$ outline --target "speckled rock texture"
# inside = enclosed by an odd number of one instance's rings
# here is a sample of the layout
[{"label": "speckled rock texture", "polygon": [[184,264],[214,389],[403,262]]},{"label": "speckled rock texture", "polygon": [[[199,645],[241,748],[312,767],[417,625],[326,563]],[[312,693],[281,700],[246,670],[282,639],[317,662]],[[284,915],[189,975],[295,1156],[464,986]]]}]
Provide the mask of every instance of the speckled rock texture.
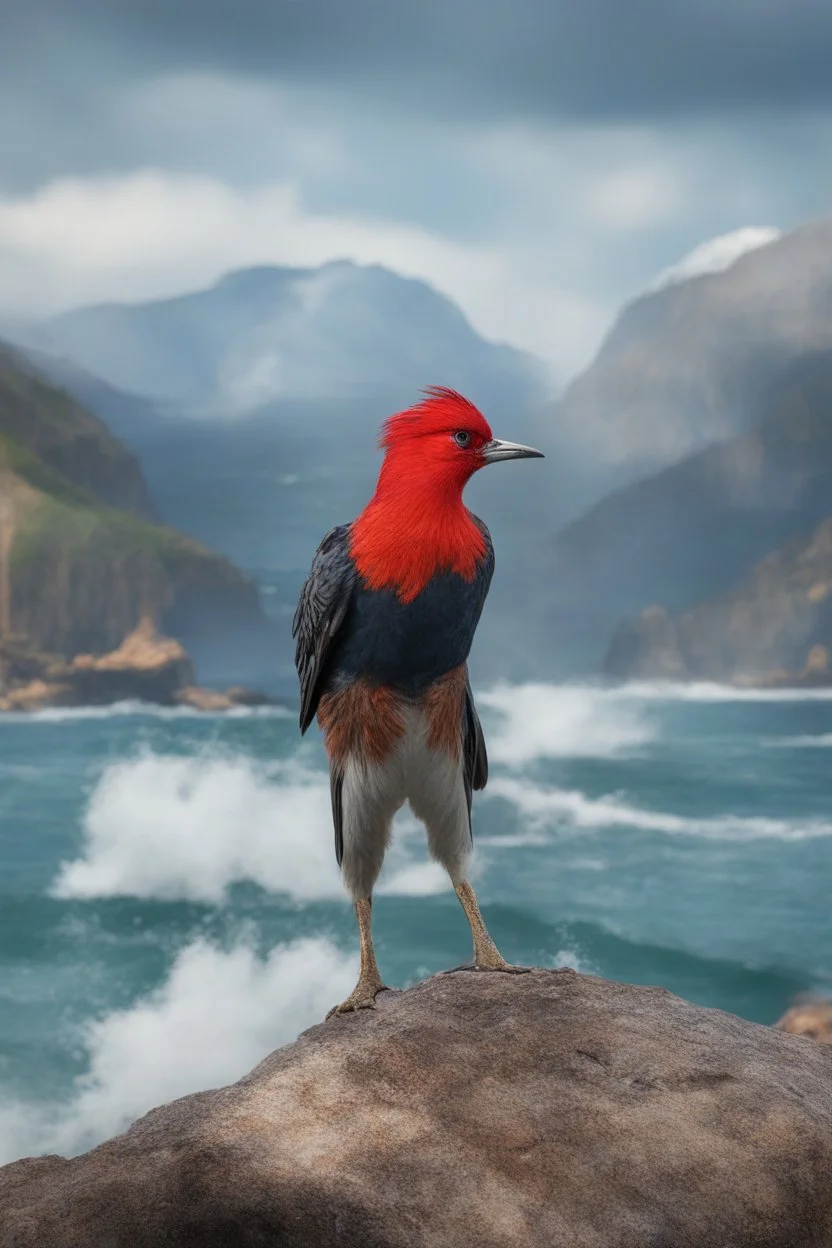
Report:
[{"label": "speckled rock texture", "polygon": [[567,971],[538,970],[523,977],[458,971],[379,997],[378,1008],[312,1028],[232,1087],[191,1096],[147,1114],[123,1135],[74,1160],[51,1157],[18,1161],[0,1171],[0,1247],[7,1248],[509,1248],[824,1248],[832,1243],[832,1048],[689,1004],[662,990],[621,985]]}]

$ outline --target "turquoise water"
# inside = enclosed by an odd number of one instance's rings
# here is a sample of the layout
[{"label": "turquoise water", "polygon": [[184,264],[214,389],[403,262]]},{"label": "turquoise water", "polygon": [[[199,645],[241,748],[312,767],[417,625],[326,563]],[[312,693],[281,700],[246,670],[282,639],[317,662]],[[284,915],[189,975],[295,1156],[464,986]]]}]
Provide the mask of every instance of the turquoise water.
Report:
[{"label": "turquoise water", "polygon": [[[160,1101],[236,1078],[273,1048],[316,1021],[351,989],[358,963],[353,919],[335,868],[324,759],[317,739],[299,743],[294,716],[282,711],[248,712],[226,718],[125,707],[106,712],[53,712],[0,723],[0,1160],[38,1151],[76,1151],[92,1145]],[[475,882],[493,935],[511,961],[572,966],[616,979],[663,985],[693,1000],[770,1024],[798,991],[832,991],[832,927],[828,897],[832,866],[832,696],[734,695],[706,686],[685,689],[526,686],[479,691],[492,762],[490,787],[476,799]],[[469,937],[463,915],[442,871],[428,861],[418,825],[402,816],[374,911],[378,957],[387,982],[395,986],[469,959]]]}]

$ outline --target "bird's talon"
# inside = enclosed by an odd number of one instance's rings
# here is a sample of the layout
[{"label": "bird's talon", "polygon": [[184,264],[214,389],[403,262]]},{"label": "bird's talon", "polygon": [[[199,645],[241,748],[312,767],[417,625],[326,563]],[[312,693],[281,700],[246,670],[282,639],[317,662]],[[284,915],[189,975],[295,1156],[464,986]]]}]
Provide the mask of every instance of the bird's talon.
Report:
[{"label": "bird's talon", "polygon": [[520,966],[510,964],[500,959],[499,961],[490,959],[481,963],[475,963],[473,969],[480,972],[490,972],[512,974],[522,974],[531,973],[532,967]]},{"label": "bird's talon", "polygon": [[369,986],[359,984],[352,994],[343,1002],[331,1009],[326,1016],[327,1021],[334,1017],[357,1012],[362,1009],[376,1009],[376,996],[381,992],[389,990],[387,986],[382,984]]},{"label": "bird's talon", "polygon": [[483,963],[471,962],[439,972],[443,975],[449,975],[458,972],[499,972],[511,974],[521,974],[530,973],[533,968],[505,963],[500,964],[484,962]]}]

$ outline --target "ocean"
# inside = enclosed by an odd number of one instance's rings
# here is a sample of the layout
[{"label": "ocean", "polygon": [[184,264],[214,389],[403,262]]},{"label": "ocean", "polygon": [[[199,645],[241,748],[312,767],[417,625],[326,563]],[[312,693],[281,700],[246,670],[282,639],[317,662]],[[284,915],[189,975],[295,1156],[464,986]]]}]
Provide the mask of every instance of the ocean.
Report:
[{"label": "ocean", "polygon": [[[336,868],[323,752],[315,734],[300,742],[294,714],[276,707],[215,716],[126,705],[106,710],[54,711],[0,720],[0,1161],[38,1152],[78,1153],[119,1130],[152,1106],[192,1091],[232,1081],[323,1015],[354,986],[358,937]],[[477,691],[491,758],[490,786],[475,798],[474,882],[494,937],[510,961],[573,968],[620,980],[661,985],[689,999],[769,1025],[801,991],[832,992],[832,808],[832,692],[738,692],[711,686],[504,685]],[[428,860],[421,827],[403,813],[373,910],[377,950],[385,981],[396,988],[470,959],[465,919],[443,872]]]}]

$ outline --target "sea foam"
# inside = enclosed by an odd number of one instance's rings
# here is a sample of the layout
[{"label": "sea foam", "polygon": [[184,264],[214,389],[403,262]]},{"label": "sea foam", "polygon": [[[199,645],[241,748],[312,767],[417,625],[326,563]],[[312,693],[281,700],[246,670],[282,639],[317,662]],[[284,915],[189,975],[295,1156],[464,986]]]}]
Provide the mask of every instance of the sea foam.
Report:
[{"label": "sea foam", "polygon": [[814,688],[744,688],[712,682],[677,683],[673,682],[634,682],[604,690],[607,697],[621,701],[640,701],[725,703],[738,702],[769,703],[792,703],[824,701],[832,701],[832,687]]},{"label": "sea foam", "polygon": [[198,1090],[224,1085],[240,1077],[275,1048],[292,1040],[306,1027],[323,1020],[328,1009],[349,994],[357,972],[357,956],[345,954],[324,938],[304,939],[275,949],[263,959],[244,943],[225,951],[200,939],[181,950],[162,985],[126,1009],[115,1011],[85,1026],[78,1039],[88,1056],[88,1071],[74,1081],[68,1100],[51,1104],[25,1102],[0,1095],[0,1164],[24,1155],[45,1152],[75,1154],[124,1129],[134,1119],[155,1106]]},{"label": "sea foam", "polygon": [[580,791],[545,786],[508,776],[497,776],[490,782],[486,794],[492,798],[501,798],[513,804],[525,817],[532,828],[555,827],[559,830],[584,830],[617,827],[628,827],[672,835],[686,835],[716,840],[739,841],[770,839],[797,841],[832,835],[832,821],[825,819],[790,820],[764,816],[745,816],[729,813],[700,817],[650,810],[630,804],[613,795],[592,798]]},{"label": "sea foam", "polygon": [[[150,753],[108,766],[101,776],[84,811],[81,854],[62,865],[51,890],[54,897],[82,899],[120,895],[163,900],[182,899],[218,904],[225,900],[231,884],[251,880],[270,892],[286,894],[299,901],[345,897],[334,855],[328,778],[322,772],[313,770],[298,759],[261,764],[243,755],[221,756],[209,752],[187,757]],[[400,819],[398,833],[386,861],[379,892],[424,895],[449,887],[443,870],[426,859],[424,835],[414,819]]]},{"label": "sea foam", "polygon": [[16,727],[25,724],[35,726],[49,724],[71,723],[88,720],[104,720],[116,718],[140,718],[168,720],[197,719],[295,719],[295,713],[284,706],[275,705],[255,706],[234,706],[227,710],[205,711],[188,706],[163,706],[138,700],[125,700],[105,706],[49,707],[37,711],[13,712],[0,715],[0,727],[4,724]]},{"label": "sea foam", "polygon": [[476,700],[486,721],[488,750],[491,760],[512,766],[523,765],[538,758],[555,757],[613,757],[633,751],[650,743],[657,734],[657,725],[649,710],[632,699],[623,700],[604,688],[588,685],[570,685],[525,684],[521,685],[500,685],[477,694]]}]

